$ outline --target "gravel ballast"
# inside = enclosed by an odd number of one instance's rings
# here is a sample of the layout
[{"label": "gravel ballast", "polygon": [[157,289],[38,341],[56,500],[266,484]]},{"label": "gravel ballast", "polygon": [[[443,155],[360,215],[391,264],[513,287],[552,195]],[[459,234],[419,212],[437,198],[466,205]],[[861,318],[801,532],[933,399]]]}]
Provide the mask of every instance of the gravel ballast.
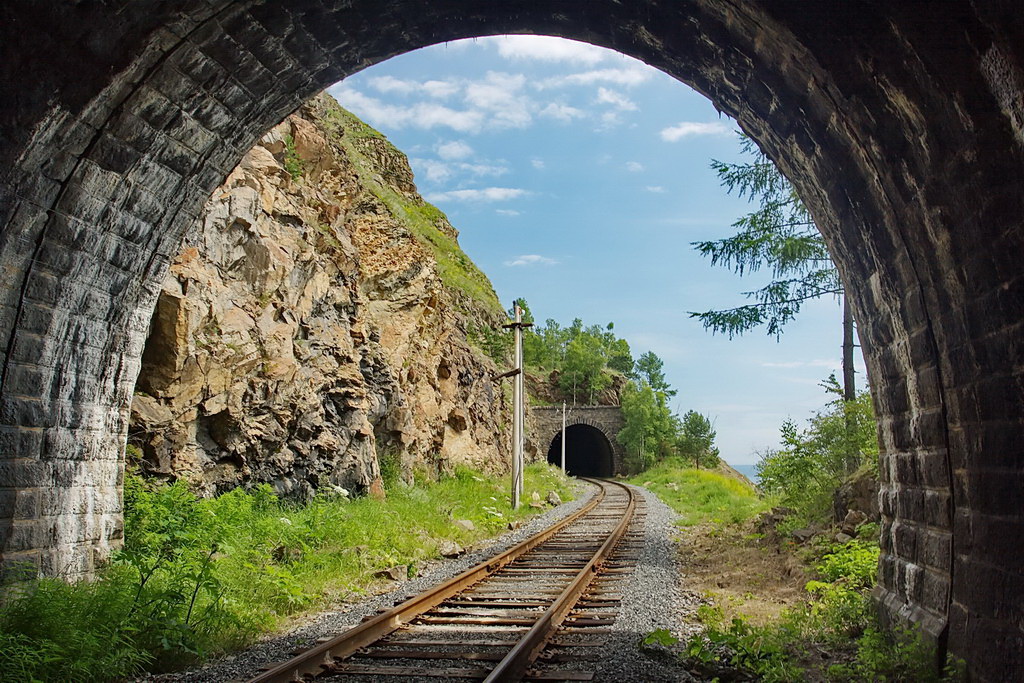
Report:
[{"label": "gravel ballast", "polygon": [[672,662],[667,652],[660,656],[656,650],[646,653],[640,648],[640,640],[656,629],[666,629],[679,639],[688,636],[696,630],[694,624],[685,622],[685,616],[693,614],[700,601],[698,597],[682,588],[675,540],[677,514],[653,493],[641,487],[632,486],[646,501],[643,542],[636,559],[636,568],[622,586],[622,603],[602,658],[593,668],[597,673],[595,680],[607,682],[642,682],[695,681],[683,668]]}]

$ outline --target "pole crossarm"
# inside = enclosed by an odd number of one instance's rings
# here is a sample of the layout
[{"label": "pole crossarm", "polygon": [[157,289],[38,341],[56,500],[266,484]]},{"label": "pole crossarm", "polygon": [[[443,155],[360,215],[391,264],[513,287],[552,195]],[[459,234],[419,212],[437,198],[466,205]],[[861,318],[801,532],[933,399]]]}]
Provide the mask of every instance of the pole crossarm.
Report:
[{"label": "pole crossarm", "polygon": [[523,369],[515,368],[504,373],[499,374],[492,377],[492,381],[498,381],[502,379],[515,376],[521,373]]}]

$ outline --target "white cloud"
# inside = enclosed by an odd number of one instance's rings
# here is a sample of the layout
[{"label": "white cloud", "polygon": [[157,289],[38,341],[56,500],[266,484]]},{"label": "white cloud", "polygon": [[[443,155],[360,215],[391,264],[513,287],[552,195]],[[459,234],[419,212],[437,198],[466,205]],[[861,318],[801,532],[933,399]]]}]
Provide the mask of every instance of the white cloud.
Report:
[{"label": "white cloud", "polygon": [[496,45],[499,55],[509,60],[534,60],[552,62],[567,62],[588,65],[594,65],[614,55],[612,51],[585,43],[555,37],[526,35],[508,35],[495,37],[482,41]]},{"label": "white cloud", "polygon": [[400,79],[388,75],[368,79],[368,85],[379,92],[387,94],[397,94],[408,95],[420,93],[424,93],[431,97],[442,99],[452,96],[459,91],[460,86],[450,81],[430,80],[423,82]]},{"label": "white cloud", "polygon": [[427,102],[418,102],[408,106],[399,106],[385,103],[358,91],[341,85],[333,88],[331,93],[342,105],[351,110],[374,126],[380,128],[414,128],[429,129],[437,127],[447,127],[460,132],[479,132],[486,120],[485,112],[476,110],[457,110],[438,104]]},{"label": "white cloud", "polygon": [[508,216],[517,216],[521,214],[521,212],[516,210],[508,209],[496,209],[496,213],[501,215]]},{"label": "white cloud", "polygon": [[368,84],[373,88],[379,92],[386,93],[408,93],[415,90],[415,83],[411,81],[399,79],[392,76],[382,76],[368,79]]},{"label": "white cloud", "polygon": [[456,166],[459,170],[475,177],[494,177],[503,175],[509,171],[508,167],[502,165],[486,164],[456,163]]},{"label": "white cloud", "polygon": [[438,145],[436,149],[438,154],[442,159],[451,160],[463,159],[473,155],[473,149],[469,145],[462,141],[450,141]]},{"label": "white cloud", "polygon": [[596,99],[597,104],[608,104],[621,111],[635,111],[638,109],[637,105],[628,98],[616,91],[603,87],[599,87]]},{"label": "white cloud", "polygon": [[660,133],[662,139],[669,142],[675,142],[688,137],[697,136],[720,135],[731,135],[732,131],[728,126],[721,122],[688,122],[684,121],[674,126],[663,129]]},{"label": "white cloud", "polygon": [[551,266],[559,263],[557,260],[537,254],[525,254],[510,260],[505,261],[505,265],[512,267],[538,265]]},{"label": "white cloud", "polygon": [[528,194],[524,189],[515,188],[489,187],[491,188],[455,190],[430,194],[426,197],[430,202],[453,201],[482,202],[492,202],[505,201],[522,197]]},{"label": "white cloud", "polygon": [[540,115],[565,122],[569,122],[577,118],[583,118],[586,114],[581,110],[571,106],[559,103],[550,103],[539,112]]},{"label": "white cloud", "polygon": [[622,121],[618,111],[606,111],[599,117],[596,129],[598,131],[607,131],[619,125]]},{"label": "white cloud", "polygon": [[415,158],[410,160],[410,163],[418,174],[422,173],[427,180],[434,183],[442,183],[451,178],[453,174],[453,170],[450,165],[443,162],[432,159]]},{"label": "white cloud", "polygon": [[534,168],[540,170],[544,169],[546,165],[545,161],[541,159],[536,158],[531,160],[531,164]]},{"label": "white cloud", "polygon": [[644,170],[644,166],[638,162],[634,161],[630,161],[625,164],[626,171],[635,172],[640,172]]},{"label": "white cloud", "polygon": [[562,88],[568,86],[592,85],[598,83],[604,83],[626,87],[634,87],[649,80],[655,73],[654,69],[638,62],[635,66],[623,68],[616,68],[598,69],[550,77],[535,82],[531,85],[540,90]]},{"label": "white cloud", "polygon": [[465,95],[465,102],[488,116],[491,124],[500,127],[523,128],[532,122],[531,106],[533,102],[521,92],[526,82],[526,75],[489,72],[484,80],[473,82],[466,86]]},{"label": "white cloud", "polygon": [[449,81],[430,80],[423,83],[421,87],[424,92],[433,97],[443,99],[451,96],[459,92],[460,86]]},{"label": "white cloud", "polygon": [[645,186],[645,190],[652,193],[663,193],[667,190],[662,186]]}]

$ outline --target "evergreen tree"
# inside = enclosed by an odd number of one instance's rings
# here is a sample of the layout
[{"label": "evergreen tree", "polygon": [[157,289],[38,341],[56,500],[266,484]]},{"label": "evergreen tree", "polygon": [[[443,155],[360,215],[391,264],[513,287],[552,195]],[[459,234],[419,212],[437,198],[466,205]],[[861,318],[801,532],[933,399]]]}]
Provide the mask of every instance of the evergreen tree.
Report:
[{"label": "evergreen tree", "polygon": [[663,393],[669,397],[675,396],[677,391],[670,388],[663,371],[664,363],[655,353],[648,351],[641,355],[635,362],[634,377],[650,386],[654,391]]},{"label": "evergreen tree", "polygon": [[682,418],[678,446],[679,454],[693,461],[697,469],[704,467],[708,468],[717,466],[720,461],[719,450],[714,444],[716,433],[709,418],[690,409]]},{"label": "evergreen tree", "polygon": [[768,334],[778,337],[785,325],[796,317],[804,302],[827,295],[841,297],[844,306],[843,353],[844,397],[851,401],[856,395],[853,370],[853,319],[837,270],[832,262],[821,234],[792,186],[770,159],[763,154],[749,137],[741,135],[741,146],[744,153],[754,157],[752,162],[732,164],[714,160],[711,165],[728,191],[758,202],[758,208],[733,223],[738,233],[724,239],[694,243],[695,248],[714,264],[729,268],[741,276],[765,268],[770,270],[773,280],[761,289],[744,293],[753,303],[729,309],[690,313],[691,317],[699,318],[706,329],[727,334],[729,338],[765,324]]}]

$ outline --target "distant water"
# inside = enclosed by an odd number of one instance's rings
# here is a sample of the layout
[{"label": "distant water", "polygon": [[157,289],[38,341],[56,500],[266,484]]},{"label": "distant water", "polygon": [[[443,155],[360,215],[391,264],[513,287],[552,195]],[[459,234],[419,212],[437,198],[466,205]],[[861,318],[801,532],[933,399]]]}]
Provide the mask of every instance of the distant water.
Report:
[{"label": "distant water", "polygon": [[756,469],[756,465],[752,464],[746,464],[742,465],[730,465],[736,470],[743,474],[757,485],[758,481]]}]

